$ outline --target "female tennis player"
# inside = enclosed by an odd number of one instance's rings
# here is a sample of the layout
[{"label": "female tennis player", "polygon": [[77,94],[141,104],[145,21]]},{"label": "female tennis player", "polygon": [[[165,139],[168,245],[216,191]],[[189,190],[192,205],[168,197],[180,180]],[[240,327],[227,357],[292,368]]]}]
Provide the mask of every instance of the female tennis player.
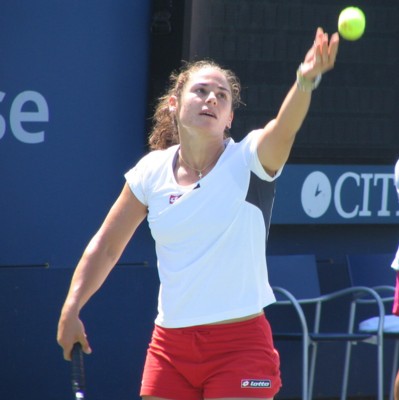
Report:
[{"label": "female tennis player", "polygon": [[276,117],[261,128],[250,133],[237,143],[228,136],[235,110],[240,103],[240,82],[234,74],[211,61],[203,61],[189,64],[177,75],[172,75],[169,91],[160,100],[154,116],[155,124],[149,140],[152,151],[141,159],[126,175],[126,184],[102,225],[88,245],[76,269],[59,320],[58,343],[62,346],[65,358],[69,360],[73,344],[80,341],[86,354],[92,352],[79,313],[88,300],[101,286],[141,222],[147,218],[156,246],[160,283],[158,313],[145,364],[140,395],[146,400],[259,399],[272,399],[281,387],[279,356],[273,345],[272,334],[262,309],[275,300],[268,279],[265,254],[266,231],[264,218],[259,208],[247,201],[248,188],[252,174],[269,183],[279,176],[288,157],[296,135],[308,111],[312,92],[317,86],[323,73],[333,68],[338,50],[339,38],[335,32],[330,38],[319,27],[312,46],[298,69],[296,80],[286,97]]}]

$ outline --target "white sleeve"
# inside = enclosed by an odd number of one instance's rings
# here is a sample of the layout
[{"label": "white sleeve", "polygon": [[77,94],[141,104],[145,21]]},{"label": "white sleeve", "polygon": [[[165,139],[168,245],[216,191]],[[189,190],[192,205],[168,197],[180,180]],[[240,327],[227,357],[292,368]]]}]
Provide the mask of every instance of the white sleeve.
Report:
[{"label": "white sleeve", "polygon": [[257,149],[258,140],[259,136],[263,130],[259,129],[260,130],[253,130],[243,139],[242,143],[244,146],[244,150],[247,156],[248,156],[247,160],[249,168],[253,172],[261,179],[267,181],[272,181],[279,177],[284,167],[282,167],[272,176],[268,174],[262,165],[259,159]]},{"label": "white sleeve", "polygon": [[395,258],[394,259],[391,265],[391,267],[397,271],[399,271],[399,247],[398,247]]},{"label": "white sleeve", "polygon": [[145,182],[144,178],[144,174],[146,170],[146,164],[147,158],[143,157],[136,165],[125,174],[125,178],[128,185],[133,193],[139,201],[145,205],[148,205],[146,193],[144,184]]},{"label": "white sleeve", "polygon": [[[399,199],[399,160],[398,160],[395,166],[395,184],[398,195],[398,201]],[[394,259],[391,265],[393,269],[399,271],[399,247],[398,247],[395,258]]]}]

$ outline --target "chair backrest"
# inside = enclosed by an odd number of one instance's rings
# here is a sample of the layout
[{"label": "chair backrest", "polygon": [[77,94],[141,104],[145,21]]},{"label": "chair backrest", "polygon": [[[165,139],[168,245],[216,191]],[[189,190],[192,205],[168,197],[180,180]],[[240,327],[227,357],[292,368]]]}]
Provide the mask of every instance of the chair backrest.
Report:
[{"label": "chair backrest", "polygon": [[396,272],[390,267],[394,257],[394,253],[378,253],[370,254],[364,253],[366,254],[355,254],[347,255],[347,262],[349,278],[352,286],[365,286],[369,287],[385,285],[395,286],[395,282]]},{"label": "chair backrest", "polygon": [[312,298],[321,296],[316,258],[313,254],[301,254],[297,255],[277,255],[267,256],[267,261],[270,286],[280,286],[292,293],[297,299]]}]

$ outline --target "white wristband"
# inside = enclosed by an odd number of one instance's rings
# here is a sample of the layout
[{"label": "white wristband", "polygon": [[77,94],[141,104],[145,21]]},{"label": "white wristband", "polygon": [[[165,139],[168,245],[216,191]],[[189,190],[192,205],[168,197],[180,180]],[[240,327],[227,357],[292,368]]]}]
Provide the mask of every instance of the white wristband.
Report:
[{"label": "white wristband", "polygon": [[302,64],[301,63],[297,70],[296,78],[296,82],[298,87],[301,91],[307,92],[311,92],[319,86],[321,79],[322,75],[318,74],[314,80],[310,80],[304,77],[302,73]]}]

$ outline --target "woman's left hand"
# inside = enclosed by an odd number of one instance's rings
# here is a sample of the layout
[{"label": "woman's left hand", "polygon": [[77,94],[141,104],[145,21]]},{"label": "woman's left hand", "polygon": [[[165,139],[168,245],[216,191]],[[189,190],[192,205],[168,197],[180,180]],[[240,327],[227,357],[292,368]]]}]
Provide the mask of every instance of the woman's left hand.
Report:
[{"label": "woman's left hand", "polygon": [[318,28],[316,34],[313,46],[307,53],[301,68],[302,75],[306,78],[310,80],[314,79],[318,74],[322,74],[327,71],[333,68],[338,51],[339,41],[339,37],[338,33],[334,33],[329,40],[328,34],[324,32],[322,28]]}]

